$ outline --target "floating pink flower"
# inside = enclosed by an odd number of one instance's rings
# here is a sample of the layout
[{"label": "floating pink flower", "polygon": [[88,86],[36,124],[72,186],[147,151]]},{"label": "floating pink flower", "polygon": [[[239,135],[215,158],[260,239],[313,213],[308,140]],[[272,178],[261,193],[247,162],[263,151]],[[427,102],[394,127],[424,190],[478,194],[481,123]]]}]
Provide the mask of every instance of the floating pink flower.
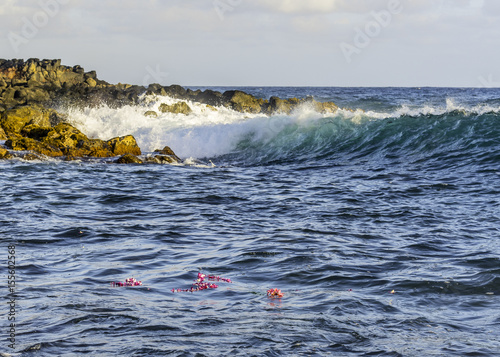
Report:
[{"label": "floating pink flower", "polygon": [[111,286],[114,287],[134,286],[142,286],[142,282],[140,281],[138,281],[134,278],[125,279],[125,282],[111,282]]},{"label": "floating pink flower", "polygon": [[285,295],[279,289],[275,288],[276,289],[269,289],[267,292],[267,296],[271,298],[281,298]]},{"label": "floating pink flower", "polygon": [[219,282],[220,281],[224,282],[231,283],[231,280],[217,276],[209,275],[208,278],[206,274],[198,273],[197,278],[190,289],[174,289],[170,290],[174,293],[177,292],[193,292],[197,291],[210,289],[214,289],[219,288],[217,284],[205,282],[205,278],[209,281],[215,281]]}]

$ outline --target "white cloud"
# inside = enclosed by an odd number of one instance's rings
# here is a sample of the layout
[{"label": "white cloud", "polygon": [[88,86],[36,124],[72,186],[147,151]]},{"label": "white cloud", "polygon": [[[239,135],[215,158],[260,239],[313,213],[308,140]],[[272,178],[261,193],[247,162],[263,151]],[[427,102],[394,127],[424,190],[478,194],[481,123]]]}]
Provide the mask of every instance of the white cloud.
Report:
[{"label": "white cloud", "polygon": [[[59,13],[26,44],[21,49],[20,57],[60,57],[68,59],[66,64],[80,64],[100,70],[99,75],[105,80],[142,83],[146,65],[154,69],[158,65],[165,71],[171,73],[169,80],[199,84],[249,84],[327,84],[324,78],[330,78],[331,85],[349,84],[348,79],[358,76],[356,69],[363,68],[367,83],[377,84],[377,73],[389,72],[381,85],[391,84],[392,63],[397,58],[402,62],[398,79],[407,67],[407,78],[413,77],[416,67],[439,80],[444,71],[452,78],[451,69],[457,68],[457,79],[469,70],[473,79],[483,73],[496,73],[496,43],[500,33],[500,26],[495,16],[500,15],[500,0],[400,0],[403,11],[393,16],[389,25],[384,27],[356,59],[356,64],[347,65],[338,46],[340,42],[352,42],[357,29],[365,29],[366,24],[374,21],[373,11],[379,12],[388,9],[391,0],[220,0],[232,6],[221,18],[215,9],[213,0],[71,0],[62,5]],[[0,7],[0,41],[10,31],[22,32],[23,17],[31,20],[41,9],[39,0],[2,0]],[[3,57],[15,57],[8,45],[3,47]],[[336,82],[338,78],[347,78],[343,83]],[[436,61],[435,58],[444,58],[448,61]],[[126,78],[136,72],[136,78]],[[294,73],[293,82],[289,73]]]},{"label": "white cloud", "polygon": [[271,1],[267,0],[256,0],[253,4],[274,11],[292,14],[292,13],[299,14],[307,13],[330,12],[334,11],[337,7],[339,0],[306,0],[308,1],[300,0],[275,0]]}]

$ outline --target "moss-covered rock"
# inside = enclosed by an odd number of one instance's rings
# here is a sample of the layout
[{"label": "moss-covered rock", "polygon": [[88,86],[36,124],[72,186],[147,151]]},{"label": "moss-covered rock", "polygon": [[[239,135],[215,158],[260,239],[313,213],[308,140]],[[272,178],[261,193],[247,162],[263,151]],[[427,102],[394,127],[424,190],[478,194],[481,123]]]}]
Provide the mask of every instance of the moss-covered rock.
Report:
[{"label": "moss-covered rock", "polygon": [[111,148],[111,150],[115,156],[127,154],[137,155],[141,155],[141,151],[135,139],[132,135],[126,135],[128,136],[118,137],[114,138],[107,141]]},{"label": "moss-covered rock", "polygon": [[337,111],[338,110],[338,106],[331,102],[321,102],[313,101],[316,111],[320,112],[321,113],[333,113]]},{"label": "moss-covered rock", "polygon": [[52,129],[53,128],[42,127],[36,124],[31,124],[27,125],[22,129],[20,134],[25,137],[30,138],[37,140],[41,140],[47,136],[48,134]]},{"label": "moss-covered rock", "polygon": [[178,102],[172,105],[168,105],[164,103],[160,105],[159,110],[160,112],[165,113],[183,114],[187,115],[191,113],[193,111],[192,110],[186,102]]},{"label": "moss-covered rock", "polygon": [[92,88],[97,86],[97,81],[92,78],[87,78],[85,82],[89,85],[88,86]]},{"label": "moss-covered rock", "polygon": [[66,150],[65,153],[73,156],[82,157],[88,156],[86,157],[104,158],[116,156],[113,153],[109,144],[103,140],[97,139],[89,139],[80,141],[75,148],[71,148],[70,150]]},{"label": "moss-covered rock", "polygon": [[155,153],[161,154],[156,156],[157,157],[161,155],[166,156],[172,158],[175,162],[179,163],[183,162],[182,161],[174,152],[169,146],[165,146],[163,149],[159,150],[155,150]]},{"label": "moss-covered rock", "polygon": [[271,97],[269,101],[268,112],[270,114],[280,114],[278,113],[290,114],[293,108],[294,103],[289,100],[284,100],[274,96],[272,97]]},{"label": "moss-covered rock", "polygon": [[0,159],[4,159],[9,153],[9,151],[1,147],[0,148]]},{"label": "moss-covered rock", "polygon": [[29,151],[41,154],[46,156],[53,157],[58,157],[63,156],[63,152],[56,146],[43,142],[38,141],[34,139],[25,137],[15,137],[6,141],[5,146],[13,150],[18,151]]},{"label": "moss-covered rock", "polygon": [[223,93],[223,97],[226,106],[232,109],[240,112],[253,113],[260,113],[265,100],[256,98],[253,96],[244,92],[237,90],[232,91],[227,91]]},{"label": "moss-covered rock", "polygon": [[21,132],[24,127],[29,124],[35,124],[42,127],[50,127],[51,123],[50,119],[53,111],[38,107],[26,106],[24,107],[20,107],[5,111],[2,115],[2,119],[0,120],[0,124],[4,130],[8,135]]},{"label": "moss-covered rock", "polygon": [[20,157],[24,160],[29,161],[39,160],[43,160],[44,159],[35,153],[30,152],[25,154]]},{"label": "moss-covered rock", "polygon": [[139,158],[133,155],[129,154],[125,154],[116,160],[115,162],[119,164],[143,164],[143,161]]},{"label": "moss-covered rock", "polygon": [[0,127],[0,140],[7,140],[8,138],[5,132],[1,126]]},{"label": "moss-covered rock", "polygon": [[6,146],[14,150],[23,150],[32,151],[43,155],[55,157],[63,155],[77,157],[96,157],[100,158],[111,157],[126,154],[140,155],[141,152],[134,137],[130,135],[116,138],[106,141],[98,139],[90,139],[78,129],[67,123],[60,123],[53,127],[48,127],[35,124],[24,125],[19,134],[14,132],[6,143]]},{"label": "moss-covered rock", "polygon": [[155,156],[149,157],[145,160],[149,163],[156,164],[170,164],[179,163],[179,161],[175,159],[175,158],[171,156],[161,155],[157,155]]},{"label": "moss-covered rock", "polygon": [[82,147],[85,142],[89,141],[88,137],[79,130],[71,125],[67,123],[60,123],[52,128],[42,140],[53,145],[57,147],[64,148],[71,148]]},{"label": "moss-covered rock", "polygon": [[[83,68],[79,66],[70,67],[61,65],[61,60],[48,60],[30,59],[26,61],[13,59],[15,60],[0,60],[0,108],[11,109],[18,106],[38,104],[48,106],[64,104],[80,106],[97,106],[105,103],[111,107],[118,107],[123,105],[138,104],[142,99],[142,94],[167,96],[181,100],[189,100],[213,106],[225,106],[239,112],[250,113],[289,113],[308,100],[292,98],[283,100],[278,98],[268,101],[238,90],[229,91],[222,93],[211,90],[204,91],[185,89],[179,85],[163,86],[156,84],[151,84],[148,88],[126,84],[113,85],[98,79],[95,71],[85,72]],[[185,101],[170,105],[162,105],[162,112],[181,114],[190,114],[191,110]],[[315,104],[318,111],[326,113],[335,112],[336,104],[328,103]]]},{"label": "moss-covered rock", "polygon": [[149,110],[151,111],[146,111],[144,114],[144,116],[148,117],[157,118],[158,116],[158,114],[154,111],[153,111]]}]

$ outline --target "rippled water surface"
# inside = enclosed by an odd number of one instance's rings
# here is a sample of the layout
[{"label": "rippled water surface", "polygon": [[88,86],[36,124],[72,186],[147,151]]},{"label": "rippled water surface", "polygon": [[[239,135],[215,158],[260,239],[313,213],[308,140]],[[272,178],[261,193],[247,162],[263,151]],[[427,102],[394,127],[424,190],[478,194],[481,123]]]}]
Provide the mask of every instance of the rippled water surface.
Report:
[{"label": "rippled water surface", "polygon": [[[495,356],[500,352],[500,245],[500,172],[499,115],[494,111],[452,111],[441,113],[402,114],[373,119],[323,116],[312,122],[282,122],[274,138],[263,138],[256,133],[244,133],[229,152],[200,160],[214,165],[123,166],[98,162],[0,162],[0,230],[4,261],[8,244],[15,244],[17,276],[16,351],[7,348],[6,337],[2,337],[1,351],[24,356],[84,355],[173,356],[253,355],[258,356],[425,356]],[[218,282],[219,288],[190,293],[170,291],[189,288],[199,272],[230,278],[232,283]],[[144,283],[137,287],[111,287],[110,281],[123,281],[131,276]],[[265,293],[270,288],[281,288],[285,297],[270,300]],[[7,336],[6,318],[0,335]],[[402,105],[394,98],[394,107]]]}]

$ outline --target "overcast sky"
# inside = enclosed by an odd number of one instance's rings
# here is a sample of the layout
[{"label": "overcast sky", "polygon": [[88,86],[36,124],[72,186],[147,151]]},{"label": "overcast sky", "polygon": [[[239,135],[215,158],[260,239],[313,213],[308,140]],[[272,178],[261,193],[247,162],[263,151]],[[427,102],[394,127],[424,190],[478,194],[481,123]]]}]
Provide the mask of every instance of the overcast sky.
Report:
[{"label": "overcast sky", "polygon": [[147,84],[151,83],[211,86],[500,86],[500,0],[103,0],[2,0],[0,7],[0,58],[60,58],[65,65],[82,65],[87,71],[96,70],[100,79],[113,83]]}]

